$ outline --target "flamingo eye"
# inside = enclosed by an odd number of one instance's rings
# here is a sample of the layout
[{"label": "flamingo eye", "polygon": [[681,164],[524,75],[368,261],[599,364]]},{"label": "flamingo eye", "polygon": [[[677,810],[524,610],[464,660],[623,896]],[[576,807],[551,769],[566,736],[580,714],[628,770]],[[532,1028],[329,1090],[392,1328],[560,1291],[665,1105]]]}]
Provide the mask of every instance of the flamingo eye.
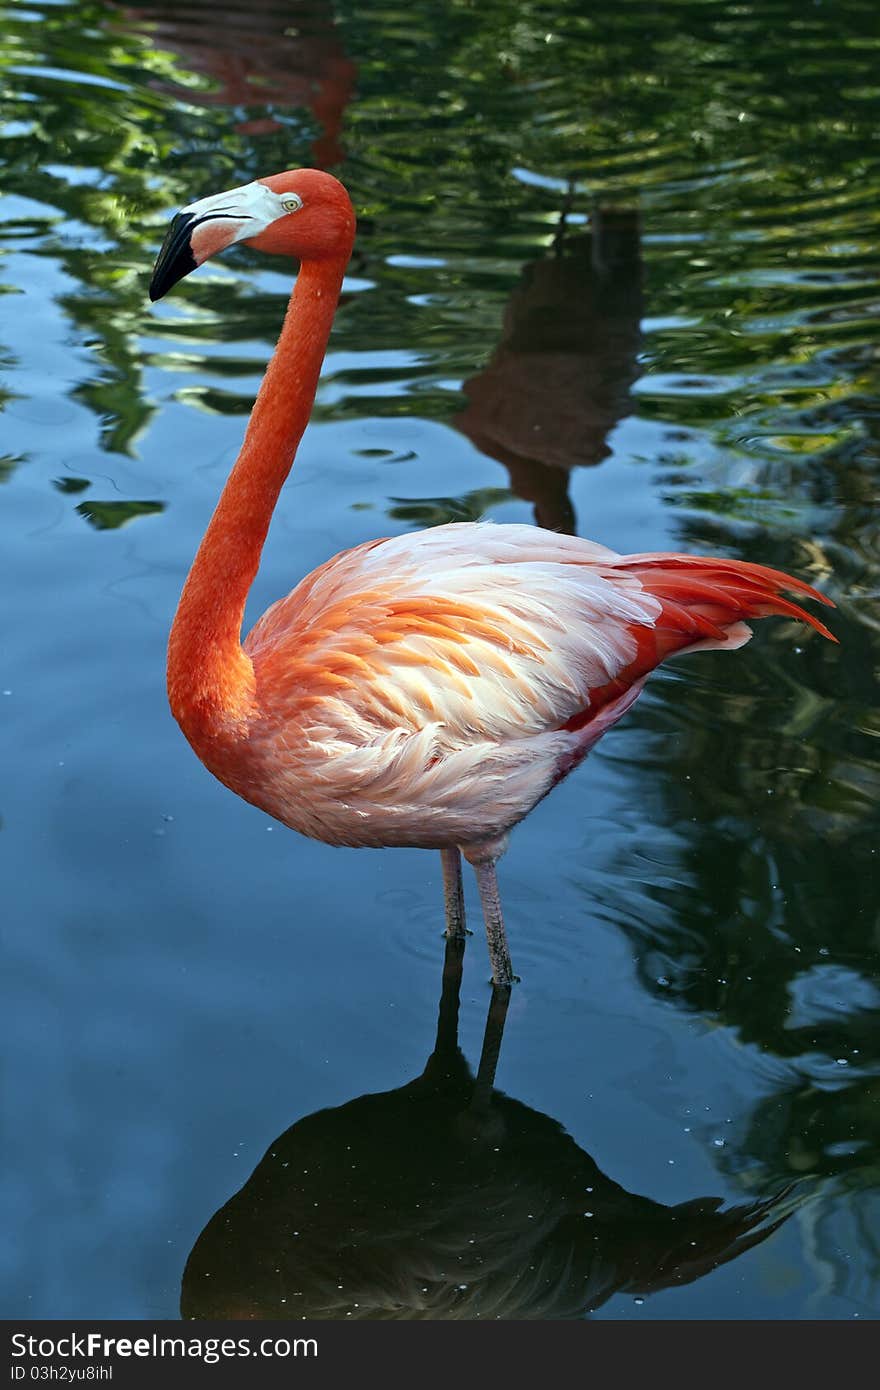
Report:
[{"label": "flamingo eye", "polygon": [[287,213],[293,213],[299,210],[303,205],[302,200],[296,193],[289,193],[282,196],[282,205]]}]

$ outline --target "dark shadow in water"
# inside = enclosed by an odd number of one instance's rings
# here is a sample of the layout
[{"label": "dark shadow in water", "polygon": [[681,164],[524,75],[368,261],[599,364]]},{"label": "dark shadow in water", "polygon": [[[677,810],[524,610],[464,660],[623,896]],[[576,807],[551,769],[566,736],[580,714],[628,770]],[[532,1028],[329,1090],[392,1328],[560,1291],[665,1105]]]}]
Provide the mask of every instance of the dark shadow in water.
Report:
[{"label": "dark shadow in water", "polygon": [[226,8],[209,0],[183,0],[183,4],[163,0],[120,6],[126,22],[136,29],[147,28],[156,45],[179,56],[189,71],[211,78],[212,88],[202,90],[163,83],[163,90],[192,104],[235,108],[268,107],[261,115],[237,120],[234,129],[242,135],[262,135],[283,129],[272,110],[309,109],[321,129],[311,148],[313,164],[326,169],[343,159],[340,136],[344,113],[353,96],[357,68],[346,55],[337,30],[331,5],[325,0],[251,0],[243,7]]},{"label": "dark shadow in water", "polygon": [[481,451],[506,466],[514,493],[533,504],[536,523],[550,529],[574,534],[576,521],[568,493],[568,475],[574,467],[596,465],[609,455],[608,435],[630,408],[629,390],[638,373],[638,354],[641,337],[642,285],[639,213],[600,206],[593,211],[590,232],[572,234],[563,211],[551,251],[545,258],[527,264],[506,308],[501,341],[487,366],[462,386],[469,403],[453,422]]},{"label": "dark shadow in water", "polygon": [[493,1089],[510,990],[493,991],[476,1080],[457,1042],[463,942],[448,942],[436,1043],[422,1076],[394,1091],[364,1096],[299,1120],[273,1143],[244,1187],[216,1213],[197,1240],[182,1276],[181,1314],[184,1318],[537,1319],[580,1318],[623,1290],[639,1296],[693,1281],[763,1241],[792,1210],[791,1188],[770,1199],[721,1210],[721,1198],[699,1198],[669,1207],[627,1191],[606,1177],[557,1122]]}]

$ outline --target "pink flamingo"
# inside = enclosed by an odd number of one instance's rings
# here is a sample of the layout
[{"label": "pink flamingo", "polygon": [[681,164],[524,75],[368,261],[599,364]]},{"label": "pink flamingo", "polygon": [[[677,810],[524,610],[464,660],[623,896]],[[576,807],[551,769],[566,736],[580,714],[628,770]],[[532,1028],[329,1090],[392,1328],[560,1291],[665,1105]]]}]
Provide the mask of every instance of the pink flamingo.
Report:
[{"label": "pink flamingo", "polygon": [[354,212],[344,187],[327,173],[300,168],[190,203],[172,222],[156,263],[149,292],[155,300],[195,267],[234,242],[300,259],[300,266],[281,334],[255,403],[242,447],[190,570],[170,633],[167,684],[172,711],[196,753],[212,773],[240,796],[306,836],[336,845],[429,847],[441,850],[448,936],[464,934],[460,852],[474,865],[484,913],[493,981],[505,987],[513,981],[495,868],[510,832],[635,702],[650,672],[668,655],[710,648],[736,650],[752,635],[743,619],[778,614],[800,618],[834,641],[824,625],[780,594],[783,589],[831,603],[807,583],[753,563],[670,553],[622,555],[588,541],[527,526],[467,522],[365,543],[329,559],[266,612],[241,644],[243,613],[276,502],[309,417],[355,230]]}]

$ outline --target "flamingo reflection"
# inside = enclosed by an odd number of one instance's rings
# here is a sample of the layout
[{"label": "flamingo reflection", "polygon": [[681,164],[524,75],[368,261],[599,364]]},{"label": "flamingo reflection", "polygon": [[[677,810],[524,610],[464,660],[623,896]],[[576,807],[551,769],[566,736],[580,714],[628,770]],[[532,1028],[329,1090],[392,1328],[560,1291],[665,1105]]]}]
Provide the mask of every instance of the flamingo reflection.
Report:
[{"label": "flamingo reflection", "polygon": [[629,408],[629,388],[637,376],[642,300],[639,216],[636,211],[598,207],[593,213],[589,232],[572,233],[564,211],[549,255],[528,264],[506,307],[501,341],[487,366],[462,386],[469,403],[453,422],[485,454],[505,465],[513,492],[534,504],[535,521],[548,529],[574,534],[575,517],[568,493],[569,472],[575,467],[598,464],[610,453],[607,437]]},{"label": "flamingo reflection", "polygon": [[435,1047],[421,1076],[396,1090],[368,1095],[300,1119],[275,1141],[241,1190],[215,1214],[197,1240],[183,1274],[181,1313],[186,1319],[570,1319],[583,1317],[620,1291],[642,1296],[699,1278],[766,1239],[791,1212],[790,1193],[722,1210],[719,1198],[699,1198],[670,1207],[629,1192],[607,1177],[557,1122],[493,1088],[510,988],[493,989],[478,1072],[474,1079],[457,1041],[463,940],[448,939]]}]

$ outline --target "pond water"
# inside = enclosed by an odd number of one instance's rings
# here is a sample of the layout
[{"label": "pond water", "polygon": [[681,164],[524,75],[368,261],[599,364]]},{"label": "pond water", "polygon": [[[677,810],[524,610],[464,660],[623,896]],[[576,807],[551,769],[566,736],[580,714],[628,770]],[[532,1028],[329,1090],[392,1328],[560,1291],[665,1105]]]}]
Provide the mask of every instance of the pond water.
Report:
[{"label": "pond water", "polygon": [[[874,0],[621,1],[610,8],[455,0],[364,7],[349,0],[251,0],[247,6],[40,0],[10,5],[2,32],[2,379],[2,852],[9,1066],[5,1102],[6,1318],[233,1316],[830,1319],[876,1317],[880,1279],[880,983],[877,918],[880,379],[880,49]],[[151,307],[145,288],[169,215],[187,201],[277,170],[317,162],[345,180],[360,226],[311,426],[278,509],[248,611],[251,618],[339,548],[451,519],[535,520],[624,550],[683,549],[759,561],[807,578],[833,598],[836,647],[795,622],[763,622],[745,650],[672,661],[590,759],[518,828],[499,874],[518,983],[504,1022],[492,1001],[477,899],[466,883],[473,938],[445,961],[439,856],[424,851],[338,851],[290,833],[213,781],[184,742],[165,705],[163,648],[183,579],[238,445],[291,288],[289,268],[239,248]]]}]

